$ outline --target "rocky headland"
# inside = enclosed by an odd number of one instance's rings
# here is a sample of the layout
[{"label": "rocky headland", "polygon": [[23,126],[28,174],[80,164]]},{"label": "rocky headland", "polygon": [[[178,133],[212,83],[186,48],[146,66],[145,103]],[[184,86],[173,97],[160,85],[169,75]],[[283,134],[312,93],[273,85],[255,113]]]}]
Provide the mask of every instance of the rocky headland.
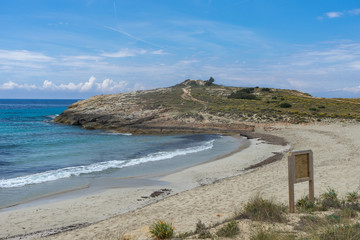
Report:
[{"label": "rocky headland", "polygon": [[55,118],[55,122],[60,123],[74,125],[80,125],[86,129],[104,129],[123,133],[144,134],[156,134],[160,133],[164,134],[185,133],[235,133],[243,131],[253,131],[254,126],[245,124],[241,121],[211,114],[206,110],[207,102],[196,98],[191,95],[191,87],[205,87],[205,82],[200,80],[188,80],[180,84],[169,88],[161,88],[153,90],[141,91],[137,91],[126,93],[94,96],[88,99],[79,101],[73,104],[64,112]]},{"label": "rocky headland", "polygon": [[308,94],[293,90],[254,87],[254,88],[227,87],[200,80],[187,80],[181,83],[171,87],[151,90],[105,95],[94,96],[88,99],[76,102],[54,120],[54,122],[73,125],[79,125],[87,129],[102,129],[125,133],[142,134],[208,133],[214,133],[231,134],[254,131],[254,123],[272,123],[277,122],[302,123],[317,122],[330,119],[343,119],[355,121],[360,121],[360,99],[336,99],[316,98]]}]

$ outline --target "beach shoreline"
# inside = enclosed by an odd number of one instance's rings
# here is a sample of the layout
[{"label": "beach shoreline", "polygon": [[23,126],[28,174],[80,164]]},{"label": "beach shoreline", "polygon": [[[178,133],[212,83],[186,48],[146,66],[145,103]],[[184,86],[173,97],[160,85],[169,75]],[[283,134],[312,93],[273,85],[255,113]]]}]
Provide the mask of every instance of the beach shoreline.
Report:
[{"label": "beach shoreline", "polygon": [[158,179],[170,175],[198,165],[204,164],[230,156],[250,146],[250,142],[246,138],[238,134],[236,135],[226,135],[227,137],[231,137],[240,143],[239,147],[232,151],[221,156],[210,158],[202,162],[187,166],[178,168],[159,173],[152,173],[141,175],[137,175],[125,177],[113,177],[103,180],[97,180],[91,184],[89,183],[85,186],[54,192],[49,194],[43,195],[26,200],[17,202],[13,204],[1,207],[0,208],[0,212],[9,211],[29,207],[41,205],[41,204],[74,198],[81,196],[85,196],[94,194],[98,194],[112,188],[140,188],[146,186],[163,186],[169,184]]},{"label": "beach shoreline", "polygon": [[[62,197],[61,195],[57,195],[38,199],[38,200],[12,207],[3,209],[0,211],[0,215],[6,215],[0,219],[6,218],[10,219],[12,215],[19,213],[32,211],[33,212],[41,211],[41,209],[47,209],[48,212],[52,212],[54,208],[58,208],[61,204],[63,209],[67,209],[76,202],[83,202],[89,201],[89,198],[111,195],[115,192],[119,195],[127,195],[128,200],[122,205],[132,205],[129,207],[125,207],[125,209],[116,213],[108,213],[103,217],[92,217],[88,219],[80,221],[78,219],[71,221],[66,225],[73,225],[82,226],[109,218],[150,204],[164,198],[168,195],[173,195],[190,189],[196,187],[211,183],[220,179],[221,178],[203,180],[195,179],[195,174],[191,174],[186,177],[187,180],[192,179],[189,181],[182,181],[183,176],[176,179],[176,176],[182,176],[181,172],[192,171],[197,168],[201,168],[205,165],[220,162],[224,159],[229,158],[240,153],[255,144],[266,144],[254,139],[245,140],[244,138],[238,135],[231,136],[234,137],[243,142],[238,149],[222,156],[193,166],[184,168],[165,174],[154,176],[146,176],[150,179],[155,179],[165,183],[163,186],[155,184],[151,186],[128,188],[103,189],[103,191],[93,194],[87,194],[80,196],[76,195],[76,191],[68,193],[69,197]],[[58,231],[63,231],[63,229],[70,229],[63,225],[65,224],[62,219],[59,224],[54,223],[53,228],[49,230],[48,225],[46,229],[40,229],[43,227],[31,227],[31,231],[46,235],[44,232],[52,232],[56,229],[62,229]],[[0,231],[0,239],[5,237],[16,236],[32,236],[33,234],[18,229],[18,231],[13,232],[14,229],[10,229],[6,235]],[[150,195],[164,189],[171,189],[171,191],[164,194],[160,194],[154,198]],[[232,173],[226,172],[220,177],[222,178],[226,178],[240,173]],[[132,200],[136,200],[136,204],[128,203]],[[129,197],[133,195],[137,193],[136,197]],[[47,200],[53,198],[51,202]],[[59,201],[54,201],[57,197]],[[248,166],[247,162],[244,166]],[[43,214],[47,214],[45,210]]]},{"label": "beach shoreline", "polygon": [[[215,223],[225,219],[233,214],[235,209],[240,209],[242,205],[252,197],[258,194],[266,198],[274,198],[282,203],[287,203],[287,159],[286,154],[279,160],[260,166],[263,161],[277,155],[274,153],[284,153],[290,150],[312,149],[314,153],[315,183],[315,195],[325,190],[329,186],[333,187],[342,194],[355,190],[360,186],[359,171],[356,167],[359,163],[360,129],[358,123],[351,124],[338,122],[325,124],[291,125],[276,124],[257,126],[255,134],[268,134],[283,138],[291,144],[286,146],[267,144],[265,139],[250,139],[251,144],[248,148],[227,157],[183,170],[160,178],[159,180],[171,183],[163,187],[146,187],[142,189],[110,189],[100,194],[33,207],[0,213],[1,224],[0,239],[16,235],[28,234],[25,239],[44,236],[48,235],[47,239],[117,239],[116,236],[128,235],[132,239],[148,239],[148,228],[154,220],[163,219],[174,223],[178,232],[192,231],[199,218],[207,225]],[[296,197],[302,197],[306,192],[307,184],[297,184],[296,189]],[[150,195],[157,191],[161,193],[156,197],[151,199]],[[245,171],[245,167],[261,164],[254,168]],[[248,160],[242,165],[238,162],[240,158]],[[58,234],[52,235],[55,229],[59,229]],[[65,227],[76,226],[74,230]],[[39,232],[32,236],[30,232]],[[340,180],[336,176],[344,176]],[[161,191],[165,189],[172,191]]]}]

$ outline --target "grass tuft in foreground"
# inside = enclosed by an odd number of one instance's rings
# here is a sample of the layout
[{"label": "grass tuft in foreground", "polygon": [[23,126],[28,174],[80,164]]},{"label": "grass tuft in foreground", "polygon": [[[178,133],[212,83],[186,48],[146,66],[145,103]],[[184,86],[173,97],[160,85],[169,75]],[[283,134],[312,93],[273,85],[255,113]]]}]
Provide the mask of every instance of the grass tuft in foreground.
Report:
[{"label": "grass tuft in foreground", "polygon": [[329,226],[324,233],[320,234],[318,239],[321,240],[356,240],[360,239],[360,223],[355,223],[357,224],[347,225],[337,225]]},{"label": "grass tuft in foreground", "polygon": [[155,239],[168,239],[172,237],[174,232],[174,228],[171,223],[168,223],[164,221],[160,220],[156,222],[150,227],[150,232]]},{"label": "grass tuft in foreground", "polygon": [[243,211],[239,217],[240,218],[248,218],[252,220],[259,221],[281,222],[285,222],[286,220],[284,214],[286,211],[286,207],[282,205],[274,203],[273,201],[264,199],[258,196],[248,202],[245,206]]},{"label": "grass tuft in foreground", "polygon": [[212,235],[206,228],[205,224],[201,222],[201,221],[200,219],[196,225],[195,235],[196,234],[198,234],[198,238],[201,239],[211,238],[212,236]]},{"label": "grass tuft in foreground", "polygon": [[240,230],[235,220],[233,220],[218,230],[216,234],[220,237],[233,237],[239,234],[240,232]]},{"label": "grass tuft in foreground", "polygon": [[296,236],[292,234],[286,234],[267,229],[267,230],[263,228],[260,228],[251,235],[250,240],[295,240],[296,238]]}]

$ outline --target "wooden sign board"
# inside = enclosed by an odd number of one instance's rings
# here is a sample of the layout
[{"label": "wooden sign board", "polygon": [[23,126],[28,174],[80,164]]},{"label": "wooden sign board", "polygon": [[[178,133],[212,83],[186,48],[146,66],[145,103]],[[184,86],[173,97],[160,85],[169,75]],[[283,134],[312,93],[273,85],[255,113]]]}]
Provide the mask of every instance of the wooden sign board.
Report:
[{"label": "wooden sign board", "polygon": [[300,182],[309,181],[309,200],[314,201],[314,194],[313,161],[313,154],[311,150],[304,150],[300,151],[294,151],[289,153],[288,161],[289,183],[289,204],[290,212],[295,212],[294,199],[294,184]]},{"label": "wooden sign board", "polygon": [[296,154],[294,155],[295,167],[295,180],[297,181],[305,178],[309,178],[310,177],[309,164],[309,153],[304,153],[306,154]]}]

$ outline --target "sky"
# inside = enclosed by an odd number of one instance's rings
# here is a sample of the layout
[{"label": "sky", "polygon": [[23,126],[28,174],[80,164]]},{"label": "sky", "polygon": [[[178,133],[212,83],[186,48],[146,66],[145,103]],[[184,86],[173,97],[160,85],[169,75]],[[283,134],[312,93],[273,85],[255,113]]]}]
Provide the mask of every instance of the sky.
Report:
[{"label": "sky", "polygon": [[242,87],[266,87],[298,90],[322,97],[360,97],[360,0],[171,0],[0,0],[0,98],[87,98],[94,95],[126,92],[172,86],[187,79],[197,79],[208,80],[211,75],[217,84]]}]

